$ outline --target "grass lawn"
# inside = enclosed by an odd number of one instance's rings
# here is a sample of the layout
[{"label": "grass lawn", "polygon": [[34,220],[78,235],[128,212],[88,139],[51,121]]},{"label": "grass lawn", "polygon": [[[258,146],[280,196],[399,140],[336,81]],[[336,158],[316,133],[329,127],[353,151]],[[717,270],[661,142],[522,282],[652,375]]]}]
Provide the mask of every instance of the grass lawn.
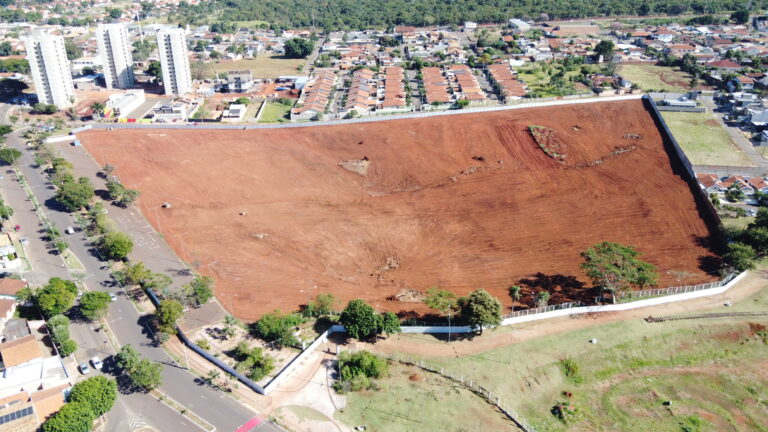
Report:
[{"label": "grass lawn", "polygon": [[293,106],[272,102],[267,102],[259,119],[259,123],[269,123],[278,122],[282,119],[285,119]]},{"label": "grass lawn", "polygon": [[728,134],[711,113],[662,112],[663,116],[679,144],[693,164],[704,165],[754,166],[744,153],[737,148]]},{"label": "grass lawn", "polygon": [[[551,77],[559,73],[560,69],[548,64],[533,64],[517,69],[519,79],[523,80],[528,86],[530,92],[536,94],[540,97],[559,96],[565,94],[570,94],[591,93],[590,89],[586,88],[578,83],[574,83],[574,90],[564,92],[551,84]],[[572,71],[565,71],[565,78],[574,78],[581,74],[579,69]]]},{"label": "grass lawn", "polygon": [[[768,336],[757,334],[748,322],[767,324],[763,318],[749,319],[722,318],[649,324],[640,319],[603,325],[528,341],[461,358],[433,358],[426,361],[473,379],[506,401],[539,431],[764,431],[768,422],[768,374],[765,367],[768,356]],[[768,311],[768,289],[764,288],[760,293],[729,308],[717,307],[715,312]],[[401,410],[412,404],[401,403],[414,394],[413,383],[400,379]],[[560,419],[552,411],[560,402],[575,409]],[[565,359],[571,362],[570,373],[566,374]],[[701,422],[702,428],[683,428]],[[597,338],[598,344],[589,343],[590,338]],[[429,336],[413,335],[426,341]]]},{"label": "grass lawn", "polygon": [[616,73],[645,90],[651,90],[690,91],[689,81],[693,76],[681,71],[676,67],[667,67],[648,64],[635,65],[634,63],[627,65],[621,65],[616,69]]},{"label": "grass lawn", "polygon": [[[297,68],[305,63],[306,59],[291,59],[279,56],[273,56],[265,54],[253,59],[243,59],[235,61],[230,61],[224,60],[217,62],[213,65],[218,72],[221,73],[231,70],[250,70],[255,78],[275,78],[286,75],[301,75]],[[205,72],[212,76],[212,71]]]},{"label": "grass lawn", "polygon": [[336,418],[349,426],[365,425],[369,432],[385,431],[389,432],[450,431],[513,431],[517,430],[502,413],[475,394],[437,375],[425,372],[414,367],[408,367],[398,364],[392,364],[387,378],[377,380],[380,389],[347,394],[347,407],[337,411]]}]

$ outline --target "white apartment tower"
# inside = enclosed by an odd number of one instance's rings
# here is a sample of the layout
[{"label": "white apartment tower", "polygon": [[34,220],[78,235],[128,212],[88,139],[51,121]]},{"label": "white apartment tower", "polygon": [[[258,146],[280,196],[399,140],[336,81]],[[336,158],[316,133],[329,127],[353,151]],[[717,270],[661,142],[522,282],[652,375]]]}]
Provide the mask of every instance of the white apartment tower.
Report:
[{"label": "white apartment tower", "polygon": [[63,36],[54,35],[42,29],[33,29],[30,37],[25,39],[26,51],[37,96],[40,103],[53,104],[60,108],[66,108],[72,106],[75,98],[75,92],[69,64],[66,54]]},{"label": "white apartment tower", "polygon": [[163,84],[166,95],[182,96],[192,88],[192,83],[185,33],[185,29],[179,28],[171,28],[157,31],[157,46],[160,58],[163,78]]},{"label": "white apartment tower", "polygon": [[113,23],[109,24],[99,24],[96,32],[99,51],[102,60],[104,77],[108,89],[118,88],[125,89],[133,87],[135,82],[132,66],[132,59],[130,38],[126,26],[121,23]]}]

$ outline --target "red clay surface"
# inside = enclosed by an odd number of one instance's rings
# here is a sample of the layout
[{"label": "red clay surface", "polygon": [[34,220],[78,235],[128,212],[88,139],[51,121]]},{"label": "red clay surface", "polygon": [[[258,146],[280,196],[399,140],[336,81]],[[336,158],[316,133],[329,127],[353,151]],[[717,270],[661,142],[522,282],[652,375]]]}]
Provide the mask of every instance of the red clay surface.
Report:
[{"label": "red clay surface", "polygon": [[[123,183],[142,192],[138,205],[185,262],[198,262],[197,270],[215,277],[217,297],[236,316],[252,320],[273,309],[293,310],[320,292],[331,292],[343,302],[362,297],[381,310],[427,312],[422,303],[393,300],[410,290],[423,291],[436,285],[462,295],[482,287],[501,299],[507,311],[513,304],[506,289],[526,278],[523,303],[529,303],[536,290],[546,287],[552,292],[551,304],[576,299],[593,300],[595,295],[581,269],[580,252],[603,240],[636,246],[659,270],[661,287],[679,283],[679,271],[689,272],[682,282],[689,284],[715,279],[700,269],[700,260],[714,255],[705,245],[710,235],[677,162],[671,162],[655,124],[641,101],[622,101],[357,124],[252,131],[158,130],[88,131],[79,136],[100,164],[113,164]],[[527,131],[530,124],[552,128],[568,148],[566,167],[544,154]],[[611,157],[617,147],[634,149]],[[159,208],[166,200],[174,204],[170,210]],[[626,134],[641,135],[640,139],[625,138]]]}]

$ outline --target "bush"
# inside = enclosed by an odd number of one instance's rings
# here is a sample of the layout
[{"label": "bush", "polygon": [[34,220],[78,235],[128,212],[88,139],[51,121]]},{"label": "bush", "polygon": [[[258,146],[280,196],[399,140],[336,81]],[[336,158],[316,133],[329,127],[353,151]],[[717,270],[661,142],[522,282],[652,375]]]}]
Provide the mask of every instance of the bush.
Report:
[{"label": "bush", "polygon": [[375,355],[367,351],[362,351],[352,354],[345,352],[340,355],[338,360],[339,374],[339,379],[334,385],[334,389],[341,393],[348,391],[358,391],[370,388],[372,384],[371,379],[380,378],[387,374],[388,368],[386,360]]},{"label": "bush", "polygon": [[206,276],[196,276],[190,284],[191,289],[194,297],[197,303],[201,305],[207,303],[213,296],[213,281],[210,277]]},{"label": "bush", "polygon": [[581,384],[583,381],[583,377],[580,376],[579,371],[579,367],[575,360],[571,358],[565,358],[560,360],[559,364],[562,371],[565,376],[571,381],[575,384]]},{"label": "bush", "polygon": [[5,165],[12,165],[23,155],[19,150],[11,148],[0,149],[0,162]]},{"label": "bush", "polygon": [[273,312],[266,314],[253,324],[252,330],[255,335],[267,341],[272,342],[279,346],[294,346],[298,345],[299,341],[293,334],[294,328],[303,322],[302,316],[295,314],[283,314],[278,309]]},{"label": "bush", "polygon": [[252,381],[258,381],[271,372],[274,368],[274,358],[264,355],[262,348],[256,347],[250,348],[246,342],[240,342],[235,350],[234,355],[237,361],[236,370],[247,375]]},{"label": "bush", "polygon": [[194,342],[202,349],[205,350],[209,350],[211,347],[209,342],[205,339],[203,339],[201,338]]},{"label": "bush", "polygon": [[82,402],[71,402],[66,404],[56,413],[46,420],[42,427],[42,432],[89,432],[91,430],[95,416],[91,410],[89,404]]}]

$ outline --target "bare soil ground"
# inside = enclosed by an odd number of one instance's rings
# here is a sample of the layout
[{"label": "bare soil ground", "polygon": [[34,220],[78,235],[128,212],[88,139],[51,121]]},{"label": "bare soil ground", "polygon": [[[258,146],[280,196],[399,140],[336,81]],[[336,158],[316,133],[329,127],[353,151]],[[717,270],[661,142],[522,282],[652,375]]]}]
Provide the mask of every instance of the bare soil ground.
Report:
[{"label": "bare soil ground", "polygon": [[[661,287],[678,283],[669,271],[690,271],[686,285],[715,279],[705,271],[717,260],[709,246],[711,229],[702,218],[681,166],[665,149],[660,134],[641,101],[624,101],[344,125],[250,131],[170,130],[87,131],[80,139],[100,164],[113,164],[123,183],[142,192],[139,203],[144,214],[182,258],[216,279],[217,297],[237,316],[250,320],[277,308],[292,311],[319,292],[331,292],[343,301],[363,297],[380,309],[420,313],[427,312],[422,303],[398,301],[404,292],[421,291],[436,285],[463,295],[476,288],[486,288],[509,308],[513,305],[506,288],[522,282],[527,304],[540,288],[551,291],[551,304],[572,300],[593,300],[595,295],[580,267],[580,252],[601,241],[614,241],[635,246],[659,269]],[[565,166],[550,158],[537,146],[527,129],[531,124],[551,128],[569,148]],[[344,169],[344,161],[368,160],[364,173]],[[635,150],[613,156],[616,147],[636,146]],[[160,207],[166,200],[174,205],[169,210]]]}]

